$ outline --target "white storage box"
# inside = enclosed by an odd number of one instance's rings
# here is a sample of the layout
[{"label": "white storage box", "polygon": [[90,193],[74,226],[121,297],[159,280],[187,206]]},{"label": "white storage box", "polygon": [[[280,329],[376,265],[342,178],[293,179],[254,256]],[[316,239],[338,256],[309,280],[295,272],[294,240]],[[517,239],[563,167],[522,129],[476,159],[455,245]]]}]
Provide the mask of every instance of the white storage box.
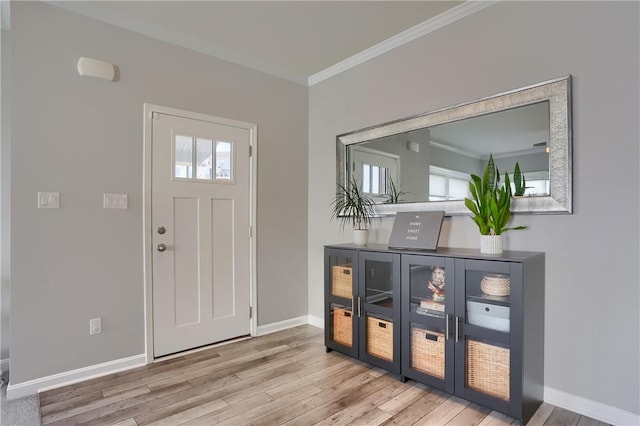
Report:
[{"label": "white storage box", "polygon": [[504,332],[510,332],[510,308],[507,306],[502,306],[494,304],[471,301],[467,301],[467,321],[469,324]]}]

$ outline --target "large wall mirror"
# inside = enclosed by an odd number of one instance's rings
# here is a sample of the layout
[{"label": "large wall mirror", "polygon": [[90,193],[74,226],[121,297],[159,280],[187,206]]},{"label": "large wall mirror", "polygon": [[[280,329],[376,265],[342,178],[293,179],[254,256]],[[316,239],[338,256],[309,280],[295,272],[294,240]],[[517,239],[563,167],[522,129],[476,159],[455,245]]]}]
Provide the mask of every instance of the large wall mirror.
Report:
[{"label": "large wall mirror", "polygon": [[526,190],[524,196],[514,197],[511,211],[523,213],[572,213],[571,132],[571,77],[567,76],[471,102],[337,136],[337,182],[345,186],[357,182],[361,190],[374,198],[382,215],[392,215],[399,211],[444,210],[447,215],[468,214],[463,201],[467,196],[470,173],[481,175],[491,153],[502,175],[505,171],[512,177],[516,161],[526,179]]}]

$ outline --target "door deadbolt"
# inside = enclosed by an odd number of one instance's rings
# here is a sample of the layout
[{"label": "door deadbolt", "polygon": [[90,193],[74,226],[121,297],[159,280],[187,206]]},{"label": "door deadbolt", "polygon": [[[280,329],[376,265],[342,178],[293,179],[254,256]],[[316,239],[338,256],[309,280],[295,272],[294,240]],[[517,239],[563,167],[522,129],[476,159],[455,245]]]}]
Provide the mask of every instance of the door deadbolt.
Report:
[{"label": "door deadbolt", "polygon": [[164,226],[159,226],[157,230],[158,234],[165,234],[166,230]]},{"label": "door deadbolt", "polygon": [[157,249],[159,252],[163,252],[166,251],[166,245],[162,243],[160,243],[159,245],[158,243]]}]

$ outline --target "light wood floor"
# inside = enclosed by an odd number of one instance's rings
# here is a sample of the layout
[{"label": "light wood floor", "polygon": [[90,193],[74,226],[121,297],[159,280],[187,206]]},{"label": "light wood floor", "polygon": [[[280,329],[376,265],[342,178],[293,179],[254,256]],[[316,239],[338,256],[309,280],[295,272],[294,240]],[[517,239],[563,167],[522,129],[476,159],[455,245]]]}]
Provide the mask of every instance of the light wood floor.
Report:
[{"label": "light wood floor", "polygon": [[[494,426],[515,424],[512,418],[412,381],[403,383],[395,376],[335,352],[326,353],[323,344],[323,331],[311,326],[303,326],[272,334],[173,358],[147,366],[52,390],[39,395],[43,425],[75,425],[79,424],[132,426],[153,424],[172,425],[246,425],[311,425],[315,424],[390,425],[471,425]],[[534,425],[559,425],[602,426],[599,422],[544,403],[529,424]]]}]

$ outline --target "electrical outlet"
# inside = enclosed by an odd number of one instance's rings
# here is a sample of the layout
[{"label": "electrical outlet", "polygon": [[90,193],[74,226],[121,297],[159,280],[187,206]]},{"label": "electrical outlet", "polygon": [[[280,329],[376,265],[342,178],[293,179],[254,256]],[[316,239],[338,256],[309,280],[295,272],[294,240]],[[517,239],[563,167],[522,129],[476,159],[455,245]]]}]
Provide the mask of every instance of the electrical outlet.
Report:
[{"label": "electrical outlet", "polygon": [[101,332],[101,318],[95,318],[90,320],[90,335],[100,334]]}]

